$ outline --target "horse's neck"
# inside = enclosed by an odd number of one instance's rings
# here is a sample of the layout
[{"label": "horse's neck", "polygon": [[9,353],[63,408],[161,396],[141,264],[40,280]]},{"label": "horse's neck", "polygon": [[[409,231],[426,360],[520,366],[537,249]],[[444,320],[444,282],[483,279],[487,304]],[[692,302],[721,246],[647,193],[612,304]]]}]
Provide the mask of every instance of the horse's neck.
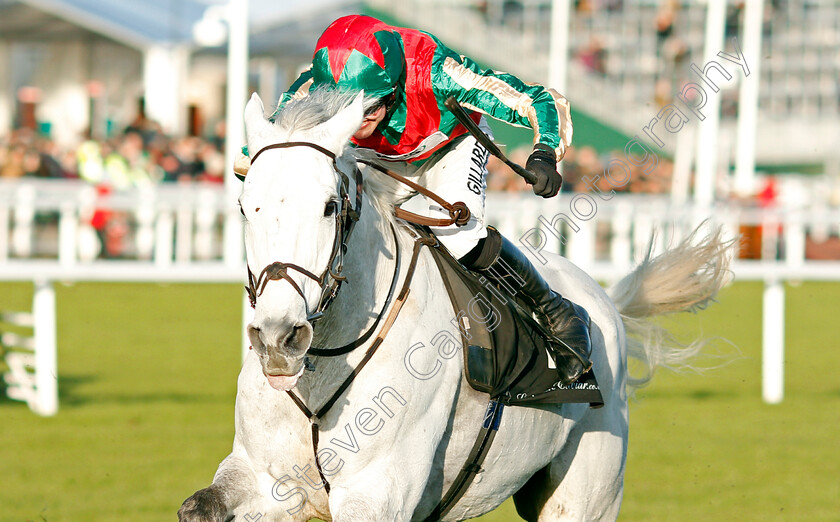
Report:
[{"label": "horse's neck", "polygon": [[[322,319],[316,325],[312,347],[326,349],[341,347],[360,338],[373,326],[378,315],[385,305],[397,266],[397,249],[402,249],[397,283],[401,283],[408,260],[405,254],[407,241],[401,240],[396,242],[388,223],[365,198],[360,218],[350,236],[342,274],[347,278],[335,300],[330,304]],[[318,357],[314,359],[316,371],[304,373],[297,388],[303,400],[314,410],[321,406],[351,372],[373,340],[373,335],[366,342],[347,355]],[[383,327],[381,321],[377,328]]]},{"label": "horse's neck", "polygon": [[316,328],[313,346],[320,348],[340,347],[353,341],[365,333],[374,322],[386,299],[393,277],[396,263],[394,237],[386,220],[365,199],[360,218],[348,240],[348,250],[344,260],[343,275],[348,279],[343,284],[337,297],[331,304]]}]

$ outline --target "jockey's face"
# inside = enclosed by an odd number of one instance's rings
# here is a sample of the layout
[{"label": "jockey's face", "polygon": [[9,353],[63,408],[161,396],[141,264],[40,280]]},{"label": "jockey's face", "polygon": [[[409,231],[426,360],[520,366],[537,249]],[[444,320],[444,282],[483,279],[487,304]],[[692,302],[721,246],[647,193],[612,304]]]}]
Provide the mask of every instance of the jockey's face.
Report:
[{"label": "jockey's face", "polygon": [[365,139],[371,136],[380,122],[385,118],[387,108],[385,104],[381,105],[375,110],[369,114],[366,114],[362,123],[358,131],[352,136],[358,140]]}]

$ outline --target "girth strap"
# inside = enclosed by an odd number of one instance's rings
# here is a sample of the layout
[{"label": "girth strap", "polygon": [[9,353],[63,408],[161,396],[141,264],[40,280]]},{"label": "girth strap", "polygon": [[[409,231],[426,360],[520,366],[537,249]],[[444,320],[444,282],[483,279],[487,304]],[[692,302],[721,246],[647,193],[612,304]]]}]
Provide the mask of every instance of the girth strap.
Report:
[{"label": "girth strap", "polygon": [[438,521],[450,511],[463,496],[477,474],[484,470],[480,467],[488,453],[500,424],[504,405],[496,400],[490,400],[480,429],[473,446],[465,463],[453,482],[439,503],[428,517],[423,522],[429,522]]}]

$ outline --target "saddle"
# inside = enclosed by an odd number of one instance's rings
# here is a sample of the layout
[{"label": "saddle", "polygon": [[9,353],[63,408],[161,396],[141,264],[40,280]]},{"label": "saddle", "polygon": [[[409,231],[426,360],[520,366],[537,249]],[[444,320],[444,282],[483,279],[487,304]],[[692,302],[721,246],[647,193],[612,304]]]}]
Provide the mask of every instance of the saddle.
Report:
[{"label": "saddle", "polygon": [[[485,277],[467,270],[438,241],[436,247],[430,250],[439,270],[452,304],[460,334],[464,357],[465,377],[472,388],[490,395],[491,399],[506,405],[546,405],[564,403],[589,403],[592,408],[603,406],[603,399],[592,369],[572,383],[563,386],[548,349],[548,333],[533,317],[526,304],[509,295]],[[421,236],[434,237],[426,227],[415,227]]]}]

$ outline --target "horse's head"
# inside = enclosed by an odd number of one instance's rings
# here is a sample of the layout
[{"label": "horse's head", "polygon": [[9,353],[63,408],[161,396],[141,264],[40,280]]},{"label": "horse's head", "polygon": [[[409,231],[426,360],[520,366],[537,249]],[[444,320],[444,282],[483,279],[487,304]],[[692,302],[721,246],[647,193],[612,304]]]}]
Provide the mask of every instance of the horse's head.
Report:
[{"label": "horse's head", "polygon": [[328,295],[338,280],[344,239],[353,214],[353,198],[348,195],[348,174],[352,175],[355,165],[342,155],[350,138],[358,129],[363,118],[363,100],[361,94],[354,99],[345,97],[340,110],[326,108],[315,99],[298,102],[282,113],[277,124],[266,119],[261,99],[254,93],[245,110],[247,141],[252,163],[247,175],[239,201],[245,220],[245,241],[250,280],[250,295],[255,308],[254,320],[247,328],[249,338],[270,384],[276,389],[289,390],[295,385],[304,368],[304,357],[313,337],[312,322],[329,299]]}]

